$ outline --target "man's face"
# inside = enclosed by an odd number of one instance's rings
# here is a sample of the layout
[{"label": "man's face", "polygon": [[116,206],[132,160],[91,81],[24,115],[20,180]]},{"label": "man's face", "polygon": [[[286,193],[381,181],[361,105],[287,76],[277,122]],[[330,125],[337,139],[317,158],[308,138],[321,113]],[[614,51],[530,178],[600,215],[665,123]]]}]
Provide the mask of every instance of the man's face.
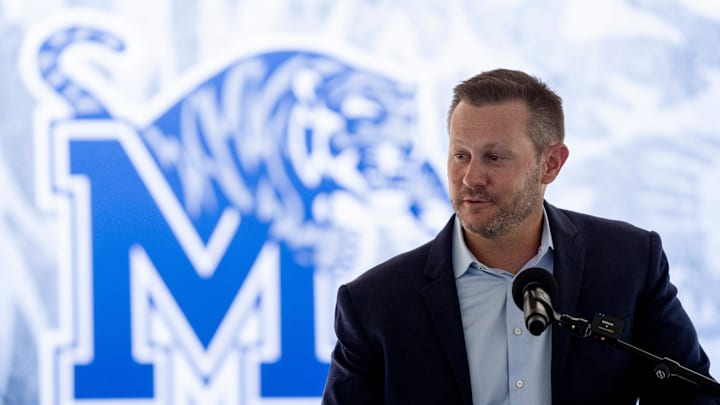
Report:
[{"label": "man's face", "polygon": [[541,209],[545,185],[542,180],[542,167],[534,146],[527,132],[529,113],[526,104],[520,100],[477,107],[462,101],[457,106],[450,119],[450,137],[448,165],[449,192],[455,211],[466,230],[489,239],[496,239],[526,224],[528,217]]}]

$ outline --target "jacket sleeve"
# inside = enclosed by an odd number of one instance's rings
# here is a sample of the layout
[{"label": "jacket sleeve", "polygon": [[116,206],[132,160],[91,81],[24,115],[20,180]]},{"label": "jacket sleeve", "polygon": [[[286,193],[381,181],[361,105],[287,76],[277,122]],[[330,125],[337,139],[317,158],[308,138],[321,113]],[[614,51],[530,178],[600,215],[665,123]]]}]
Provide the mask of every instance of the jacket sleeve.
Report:
[{"label": "jacket sleeve", "polygon": [[[637,310],[637,322],[635,329],[639,344],[644,349],[662,358],[666,357],[675,361],[684,366],[709,377],[709,359],[700,345],[694,326],[677,297],[677,288],[670,282],[668,262],[662,247],[659,235],[651,231],[650,238],[650,258],[644,290],[639,299]],[[659,380],[654,377],[654,361],[648,361],[645,381],[640,397],[640,405],[673,403],[696,404],[720,404],[720,398],[714,395],[703,395],[700,390],[675,377],[665,380]]]},{"label": "jacket sleeve", "polygon": [[362,326],[346,286],[342,286],[338,291],[335,315],[335,331],[338,340],[332,354],[331,363],[323,395],[322,403],[327,405],[342,404],[383,404],[383,374],[381,350],[373,346]]}]

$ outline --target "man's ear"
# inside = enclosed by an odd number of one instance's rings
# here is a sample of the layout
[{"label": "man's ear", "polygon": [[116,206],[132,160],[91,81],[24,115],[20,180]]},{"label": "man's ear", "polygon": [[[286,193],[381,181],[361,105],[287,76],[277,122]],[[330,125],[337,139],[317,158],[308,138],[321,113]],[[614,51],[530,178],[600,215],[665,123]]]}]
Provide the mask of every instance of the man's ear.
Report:
[{"label": "man's ear", "polygon": [[543,155],[542,166],[543,170],[541,179],[543,184],[549,184],[555,180],[569,155],[569,149],[564,143],[559,143],[550,146],[548,150]]}]

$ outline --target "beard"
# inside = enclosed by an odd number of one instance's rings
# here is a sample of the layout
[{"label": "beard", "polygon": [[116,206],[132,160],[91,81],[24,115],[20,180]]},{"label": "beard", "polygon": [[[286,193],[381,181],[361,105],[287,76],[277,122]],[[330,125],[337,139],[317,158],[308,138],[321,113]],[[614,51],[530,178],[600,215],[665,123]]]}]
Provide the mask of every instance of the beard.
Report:
[{"label": "beard", "polygon": [[528,218],[542,201],[542,187],[540,181],[540,167],[533,171],[527,178],[521,189],[514,192],[509,202],[500,205],[496,213],[483,223],[477,224],[471,224],[464,217],[462,209],[462,201],[467,198],[474,199],[484,199],[496,204],[498,199],[484,188],[461,188],[459,197],[453,201],[455,211],[465,229],[488,239],[495,239],[504,235]]}]

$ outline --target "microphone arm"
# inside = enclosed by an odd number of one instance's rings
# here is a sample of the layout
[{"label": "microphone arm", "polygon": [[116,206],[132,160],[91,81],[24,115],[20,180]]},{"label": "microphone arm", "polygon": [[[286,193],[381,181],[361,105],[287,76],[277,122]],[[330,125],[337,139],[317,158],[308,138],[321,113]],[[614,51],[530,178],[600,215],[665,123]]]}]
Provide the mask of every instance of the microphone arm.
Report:
[{"label": "microphone arm", "polygon": [[655,362],[654,375],[660,380],[666,380],[672,377],[678,378],[696,386],[703,388],[705,392],[714,395],[720,395],[720,383],[711,378],[686,367],[676,361],[666,357],[660,357],[630,344],[620,339],[623,324],[622,320],[610,317],[601,313],[597,314],[591,323],[584,319],[558,313],[552,310],[552,321],[562,327],[567,329],[574,335],[580,338],[592,338],[597,341],[618,347],[626,351],[645,358]]},{"label": "microphone arm", "polygon": [[662,358],[625,342],[620,339],[623,325],[623,321],[600,313],[595,316],[592,322],[556,312],[551,304],[557,291],[557,286],[551,273],[541,268],[529,268],[519,273],[513,282],[512,294],[514,302],[524,313],[527,328],[534,335],[540,335],[548,325],[554,323],[569,330],[572,334],[580,338],[592,338],[597,341],[618,347],[626,351],[645,358],[655,362],[654,374],[660,381],[675,377],[701,388],[706,392],[715,395],[720,395],[720,384],[711,378],[681,365],[676,361],[666,357]]}]

